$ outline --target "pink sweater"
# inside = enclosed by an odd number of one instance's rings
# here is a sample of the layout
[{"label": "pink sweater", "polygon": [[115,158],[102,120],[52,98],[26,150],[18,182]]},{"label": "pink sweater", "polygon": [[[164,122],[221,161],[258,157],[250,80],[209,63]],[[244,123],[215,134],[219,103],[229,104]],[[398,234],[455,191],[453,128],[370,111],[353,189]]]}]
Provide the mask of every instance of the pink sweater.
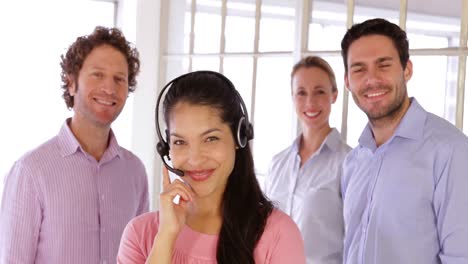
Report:
[{"label": "pink sweater", "polygon": [[[297,227],[290,217],[278,210],[274,210],[268,220],[263,234],[254,252],[255,264],[282,264],[286,263],[297,264],[305,263],[303,240]],[[123,264],[135,264],[139,263],[144,264],[152,248],[154,238],[157,232],[159,224],[159,215],[156,211],[151,213],[147,213],[135,218],[126,226],[120,245],[117,262]],[[209,235],[197,232],[185,226],[182,230],[177,239],[173,255],[173,264],[212,264],[217,263],[216,258],[216,251],[218,236],[214,235]]]}]

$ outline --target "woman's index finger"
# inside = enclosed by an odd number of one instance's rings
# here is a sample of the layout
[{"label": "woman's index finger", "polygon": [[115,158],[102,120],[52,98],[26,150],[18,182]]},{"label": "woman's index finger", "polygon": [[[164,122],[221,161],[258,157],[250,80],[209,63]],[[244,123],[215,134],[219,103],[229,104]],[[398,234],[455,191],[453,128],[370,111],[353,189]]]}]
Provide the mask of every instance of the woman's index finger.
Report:
[{"label": "woman's index finger", "polygon": [[168,170],[164,165],[163,167],[163,172],[162,170],[163,178],[163,188],[167,187],[171,182],[170,179]]}]

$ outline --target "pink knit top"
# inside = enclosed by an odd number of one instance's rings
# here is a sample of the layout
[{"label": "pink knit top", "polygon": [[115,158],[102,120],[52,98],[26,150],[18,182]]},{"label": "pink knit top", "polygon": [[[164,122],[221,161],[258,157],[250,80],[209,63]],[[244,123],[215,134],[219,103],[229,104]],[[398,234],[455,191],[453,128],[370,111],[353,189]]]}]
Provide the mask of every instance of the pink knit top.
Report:
[{"label": "pink knit top", "polygon": [[[289,263],[300,264],[305,263],[303,241],[297,227],[290,217],[278,210],[274,210],[268,220],[263,234],[254,252],[255,264],[280,264]],[[153,245],[153,241],[158,229],[159,223],[159,215],[156,211],[151,213],[147,213],[135,218],[126,226],[120,245],[117,262],[124,264],[130,264],[145,263]],[[174,250],[172,264],[212,264],[217,263],[216,258],[216,251],[218,236],[200,233],[185,226],[180,233],[176,241]]]}]

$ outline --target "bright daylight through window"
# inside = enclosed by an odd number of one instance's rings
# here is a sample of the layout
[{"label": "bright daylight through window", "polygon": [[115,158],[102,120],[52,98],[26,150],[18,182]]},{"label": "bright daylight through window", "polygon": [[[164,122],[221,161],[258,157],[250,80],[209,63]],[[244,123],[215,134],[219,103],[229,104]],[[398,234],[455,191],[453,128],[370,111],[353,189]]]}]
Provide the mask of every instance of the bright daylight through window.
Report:
[{"label": "bright daylight through window", "polygon": [[[0,194],[3,187],[4,175],[9,171],[13,164],[22,155],[57,134],[64,121],[72,112],[68,111],[62,97],[62,91],[60,87],[60,56],[78,36],[91,33],[96,25],[114,26],[114,3],[84,0],[73,1],[27,1],[27,8],[23,1],[4,1],[0,3],[0,22],[2,26],[2,38],[0,52],[0,72],[2,72],[3,92],[0,98],[0,119],[2,123],[2,133],[0,139]],[[120,136],[119,143],[126,145],[130,141],[130,137]],[[132,110],[127,107],[123,113]],[[127,133],[120,130],[115,133]],[[86,13],[86,20],[82,17]]]},{"label": "bright daylight through window", "polygon": [[[250,108],[255,134],[253,148],[257,174],[262,181],[272,156],[289,145],[299,133],[290,93],[290,70],[295,61],[300,57],[313,54],[324,57],[332,66],[337,77],[339,97],[332,110],[330,124],[340,130],[345,129],[344,135],[349,145],[355,146],[362,130],[368,119],[357,107],[349,95],[347,107],[343,105],[344,82],[344,70],[340,50],[340,43],[347,27],[348,7],[346,1],[286,1],[264,0],[258,2],[254,0],[176,0],[170,2],[168,49],[164,57],[167,67],[167,81],[181,72],[204,69],[221,71],[233,80]],[[456,124],[456,110],[459,56],[468,54],[467,49],[455,52],[459,44],[462,1],[436,1],[431,7],[420,0],[408,0],[407,8],[402,9],[406,18],[405,24],[410,42],[411,56],[414,66],[414,74],[408,85],[409,96],[416,96],[424,108]],[[385,18],[395,23],[400,23],[400,1],[385,1],[356,0],[353,21],[360,22],[376,16]],[[296,32],[303,32],[306,27],[306,47],[300,51]],[[298,16],[301,6],[309,6],[307,23],[302,22]]]}]

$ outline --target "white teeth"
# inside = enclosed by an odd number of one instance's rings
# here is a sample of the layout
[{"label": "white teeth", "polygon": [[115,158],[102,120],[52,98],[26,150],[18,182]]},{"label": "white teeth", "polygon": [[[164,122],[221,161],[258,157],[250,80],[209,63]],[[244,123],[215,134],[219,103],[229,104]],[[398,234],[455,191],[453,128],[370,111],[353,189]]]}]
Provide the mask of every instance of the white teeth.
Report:
[{"label": "white teeth", "polygon": [[313,117],[317,116],[320,112],[305,112],[304,114],[309,117]]},{"label": "white teeth", "polygon": [[371,98],[374,97],[379,96],[385,94],[385,92],[379,92],[377,93],[373,93],[367,94],[367,97]]},{"label": "white teeth", "polygon": [[113,102],[101,100],[99,99],[95,99],[96,101],[97,102],[101,104],[108,105],[109,106],[113,105]]},{"label": "white teeth", "polygon": [[207,173],[207,171],[205,170],[194,170],[189,172],[193,175],[203,175]]}]

